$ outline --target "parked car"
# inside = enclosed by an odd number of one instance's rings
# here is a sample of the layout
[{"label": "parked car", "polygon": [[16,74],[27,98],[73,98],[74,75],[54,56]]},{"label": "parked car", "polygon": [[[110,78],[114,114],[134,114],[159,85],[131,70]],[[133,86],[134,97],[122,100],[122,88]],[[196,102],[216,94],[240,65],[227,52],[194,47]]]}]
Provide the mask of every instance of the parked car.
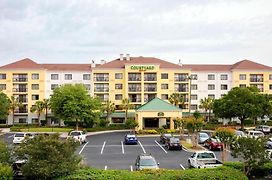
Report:
[{"label": "parked car", "polygon": [[162,134],[161,134],[160,138],[160,142],[164,144],[165,144],[166,140],[167,139],[173,137],[173,135],[172,134],[164,133]]},{"label": "parked car", "polygon": [[137,135],[132,134],[128,134],[125,136],[125,140],[124,143],[127,144],[138,144],[138,140],[136,136]]},{"label": "parked car", "polygon": [[139,154],[137,158],[135,164],[135,168],[136,170],[151,169],[157,169],[155,170],[159,169],[159,164],[151,154]]},{"label": "parked car", "polygon": [[19,144],[25,141],[27,137],[28,138],[31,139],[32,137],[33,139],[34,135],[30,133],[25,133],[21,132],[23,133],[16,133],[14,134],[13,143],[15,144]]},{"label": "parked car", "polygon": [[201,133],[198,133],[198,142],[199,144],[203,144],[206,140],[210,138],[210,137],[207,133],[203,132],[199,132]]},{"label": "parked car", "polygon": [[215,155],[212,151],[198,151],[194,153],[189,157],[188,162],[190,167],[199,168],[209,168],[221,166],[224,164],[221,161],[217,160],[217,159]]},{"label": "parked car", "polygon": [[67,139],[69,138],[73,138],[73,139],[81,144],[86,143],[86,136],[85,132],[81,131],[72,131],[68,134]]},{"label": "parked car", "polygon": [[235,136],[238,138],[243,137],[247,137],[245,133],[244,132],[239,130],[235,130]]},{"label": "parked car", "polygon": [[272,138],[269,138],[266,143],[266,147],[270,149],[272,149]]},{"label": "parked car", "polygon": [[166,140],[165,146],[169,149],[168,150],[172,149],[176,149],[181,150],[182,148],[182,144],[181,146],[179,138],[172,137],[167,139]]},{"label": "parked car", "polygon": [[270,127],[266,125],[258,125],[255,129],[256,131],[260,131],[264,133],[265,134],[269,134],[270,132]]},{"label": "parked car", "polygon": [[247,135],[249,138],[253,138],[264,137],[264,133],[260,131],[255,131],[251,130],[250,132],[249,130]]},{"label": "parked car", "polygon": [[215,138],[212,138],[212,137],[208,139],[204,142],[204,146],[208,148],[210,150],[221,150],[223,148],[223,144],[221,143],[219,139]]}]

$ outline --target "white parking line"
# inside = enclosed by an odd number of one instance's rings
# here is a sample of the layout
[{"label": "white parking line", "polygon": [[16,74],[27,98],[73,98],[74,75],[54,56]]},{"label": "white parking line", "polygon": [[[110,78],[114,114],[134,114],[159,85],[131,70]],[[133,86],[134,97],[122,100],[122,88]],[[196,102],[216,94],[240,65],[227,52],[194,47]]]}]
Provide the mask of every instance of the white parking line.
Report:
[{"label": "white parking line", "polygon": [[138,141],[143,151],[143,153],[147,153],[146,152],[143,146],[140,141]]},{"label": "white parking line", "polygon": [[107,166],[105,166],[104,170],[107,170]]},{"label": "white parking line", "polygon": [[82,148],[79,153],[80,155],[84,149],[88,143],[88,141]]},{"label": "white parking line", "polygon": [[123,155],[124,153],[124,148],[123,141],[121,141],[122,153]]},{"label": "white parking line", "polygon": [[167,154],[168,153],[155,139],[155,143]]},{"label": "white parking line", "polygon": [[179,164],[182,169],[185,170],[184,166],[181,164]]},{"label": "white parking line", "polygon": [[133,170],[133,166],[131,164],[130,169],[132,172]]},{"label": "white parking line", "polygon": [[105,148],[106,141],[104,141],[101,151],[101,154],[103,154],[104,146]]}]

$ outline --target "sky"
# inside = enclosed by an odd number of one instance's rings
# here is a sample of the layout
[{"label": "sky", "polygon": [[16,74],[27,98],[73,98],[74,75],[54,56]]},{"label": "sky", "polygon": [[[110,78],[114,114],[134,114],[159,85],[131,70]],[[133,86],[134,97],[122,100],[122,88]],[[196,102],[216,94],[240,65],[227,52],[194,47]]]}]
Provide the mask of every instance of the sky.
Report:
[{"label": "sky", "polygon": [[98,64],[102,59],[109,61],[116,59],[121,54],[129,54],[134,57],[140,56],[155,57],[175,63],[180,60],[184,64],[232,64],[240,60],[248,59],[263,64],[272,66],[272,0],[141,0],[13,0],[0,0],[0,66],[20,59],[29,58],[39,63],[90,63],[92,59]]}]

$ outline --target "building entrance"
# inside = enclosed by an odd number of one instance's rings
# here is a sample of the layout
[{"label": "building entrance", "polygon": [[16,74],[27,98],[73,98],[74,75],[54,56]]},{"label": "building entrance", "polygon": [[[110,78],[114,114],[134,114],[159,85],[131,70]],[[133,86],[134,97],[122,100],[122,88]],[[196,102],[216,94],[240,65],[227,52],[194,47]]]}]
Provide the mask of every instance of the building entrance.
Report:
[{"label": "building entrance", "polygon": [[144,118],[144,128],[159,128],[159,119],[157,118]]}]

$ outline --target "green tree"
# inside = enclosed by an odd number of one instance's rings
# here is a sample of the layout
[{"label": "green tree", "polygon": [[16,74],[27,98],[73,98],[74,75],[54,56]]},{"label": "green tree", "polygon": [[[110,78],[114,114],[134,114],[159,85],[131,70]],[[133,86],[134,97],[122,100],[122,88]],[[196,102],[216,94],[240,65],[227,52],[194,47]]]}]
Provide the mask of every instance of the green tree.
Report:
[{"label": "green tree", "polygon": [[2,141],[0,141],[0,164],[9,164],[10,162],[10,150],[8,148],[7,144]]},{"label": "green tree", "polygon": [[78,131],[78,121],[86,119],[89,117],[95,116],[96,113],[99,113],[99,108],[101,107],[101,103],[99,99],[90,97],[84,85],[80,84],[70,85],[72,84],[67,84],[57,88],[53,91],[53,96],[52,94],[50,102],[51,105],[51,109],[55,116],[61,119],[70,120],[75,120],[76,122],[76,128]]},{"label": "green tree", "polygon": [[186,118],[176,118],[175,120],[174,118],[174,123],[177,128],[179,129],[180,139],[182,140],[183,139],[184,129],[186,125]]},{"label": "green tree", "polygon": [[45,114],[45,118],[47,126],[50,126],[51,124],[51,120],[48,120],[48,111],[49,111],[51,107],[50,103],[50,99],[45,99],[44,98],[43,103]]},{"label": "green tree", "polygon": [[261,105],[262,104],[255,100],[259,97],[258,95],[259,91],[254,88],[250,87],[243,88],[245,87],[235,87],[224,96],[222,98],[215,100],[214,105],[214,113],[217,117],[224,118],[232,118],[237,117],[241,122],[241,129],[244,129],[244,123],[245,119],[261,115],[262,111],[260,107]]},{"label": "green tree", "polygon": [[138,127],[138,123],[134,120],[136,119],[131,118],[127,118],[129,119],[125,122],[126,127],[130,129],[132,130],[130,131],[134,131],[135,134],[135,128]]},{"label": "green tree", "polygon": [[75,150],[80,145],[71,139],[64,140],[60,140],[59,134],[55,134],[48,136],[40,134],[20,145],[15,151],[15,155],[18,159],[27,161],[26,163],[22,168],[23,175],[28,179],[53,179],[58,177],[67,175],[73,172],[78,169],[81,158],[75,154]]},{"label": "green tree", "polygon": [[191,138],[193,146],[194,147],[196,147],[198,143],[198,138],[197,133],[200,132],[204,124],[204,122],[203,118],[199,118],[197,119],[193,116],[191,116],[186,118],[186,129],[188,130],[188,134],[191,134],[192,135]]},{"label": "green tree", "polygon": [[11,96],[10,101],[10,105],[9,110],[11,111],[12,115],[13,127],[14,125],[15,119],[14,118],[15,110],[18,108],[22,107],[22,103],[20,102],[19,102],[18,98],[16,98],[13,96]]},{"label": "green tree", "polygon": [[134,107],[131,103],[129,99],[127,98],[126,98],[122,100],[122,102],[121,106],[124,111],[125,109],[125,123],[127,121],[128,117],[128,110]]},{"label": "green tree", "polygon": [[106,116],[107,121],[109,122],[110,120],[110,116],[115,110],[115,104],[111,101],[107,100],[102,106],[102,110],[104,113],[105,111],[107,115]]},{"label": "green tree", "polygon": [[44,105],[43,101],[36,101],[34,105],[32,106],[30,110],[32,113],[36,113],[38,118],[38,125],[41,126],[41,122],[40,117],[41,115],[44,111]]},{"label": "green tree", "polygon": [[178,93],[172,93],[169,98],[169,100],[168,98],[169,102],[175,106],[180,107],[180,106],[183,107],[184,105],[184,96],[182,94]]},{"label": "green tree", "polygon": [[261,167],[267,162],[267,153],[265,147],[266,139],[264,138],[253,138],[241,137],[236,140],[233,144],[233,146],[232,153],[234,157],[240,157],[244,165],[244,172],[248,177],[252,171],[256,168]]},{"label": "green tree", "polygon": [[211,112],[213,108],[213,104],[214,100],[213,99],[208,97],[209,98],[205,98],[200,100],[200,104],[199,107],[205,110],[206,114],[208,111],[208,117],[207,121],[209,122],[211,114]]},{"label": "green tree", "polygon": [[6,119],[6,124],[8,124],[8,120],[7,118],[9,114],[10,102],[9,98],[8,97],[5,93],[1,92],[0,93],[0,119]]},{"label": "green tree", "polygon": [[221,128],[217,128],[215,132],[215,136],[223,143],[222,154],[222,160],[224,163],[227,158],[226,155],[227,155],[226,151],[230,149],[230,145],[234,142],[235,133],[234,130],[228,127],[219,127]]}]

